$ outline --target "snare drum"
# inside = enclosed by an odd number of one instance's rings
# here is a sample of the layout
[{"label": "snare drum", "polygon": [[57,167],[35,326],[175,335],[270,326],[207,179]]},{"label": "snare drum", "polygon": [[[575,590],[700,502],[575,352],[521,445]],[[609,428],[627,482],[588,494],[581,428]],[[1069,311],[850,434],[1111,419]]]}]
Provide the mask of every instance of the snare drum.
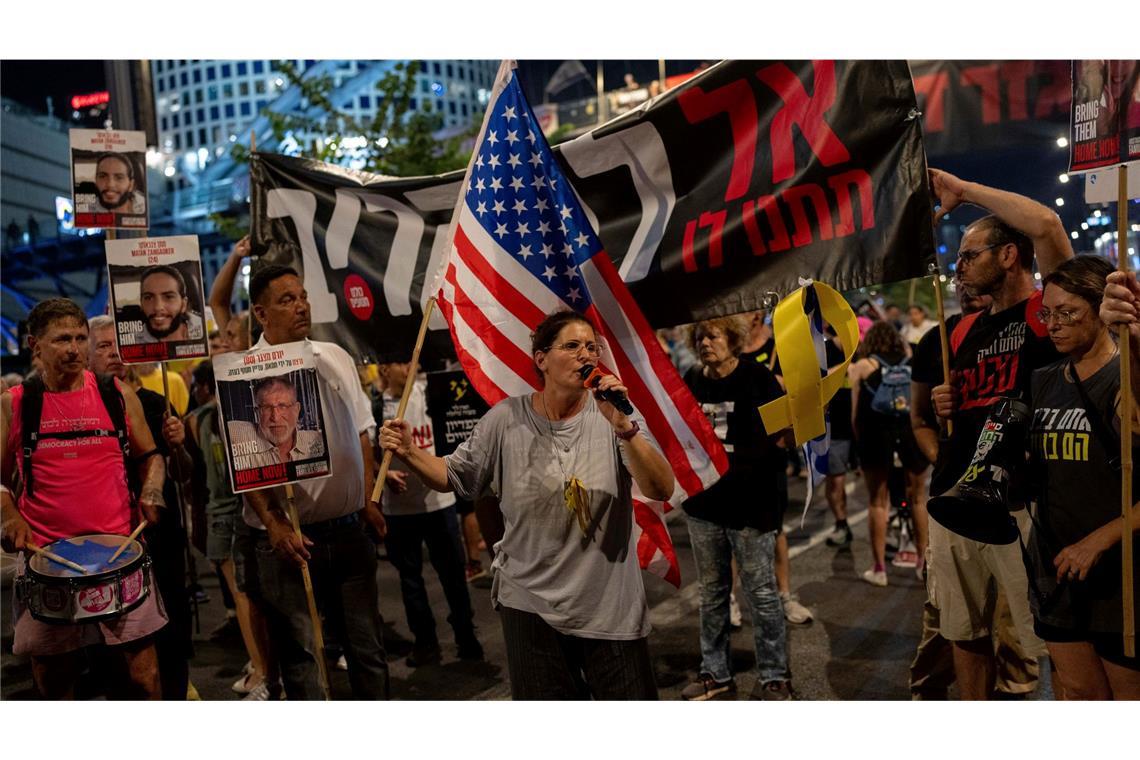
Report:
[{"label": "snare drum", "polygon": [[108,566],[107,561],[127,537],[118,535],[93,534],[55,541],[47,545],[45,549],[85,567],[90,574],[84,575],[73,569],[37,554],[29,557],[26,574],[16,579],[16,593],[35,619],[50,623],[88,623],[114,618],[138,606],[150,593],[150,559],[141,543],[132,539],[125,550]]}]

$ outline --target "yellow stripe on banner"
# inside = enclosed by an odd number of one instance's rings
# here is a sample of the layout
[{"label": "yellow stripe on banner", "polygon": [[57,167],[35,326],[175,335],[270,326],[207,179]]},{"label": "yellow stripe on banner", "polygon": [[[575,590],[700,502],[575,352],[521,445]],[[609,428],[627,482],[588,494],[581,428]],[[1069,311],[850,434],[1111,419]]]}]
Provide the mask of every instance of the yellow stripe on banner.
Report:
[{"label": "yellow stripe on banner", "polygon": [[[768,434],[792,427],[797,446],[825,434],[824,407],[846,382],[846,370],[858,344],[858,328],[855,314],[841,294],[824,283],[814,282],[796,290],[778,304],[773,317],[774,336],[787,394],[758,408]],[[826,377],[821,378],[819,363],[811,333],[808,315],[804,313],[805,287],[815,287],[823,318],[836,332],[845,357],[841,364],[830,369]]]}]

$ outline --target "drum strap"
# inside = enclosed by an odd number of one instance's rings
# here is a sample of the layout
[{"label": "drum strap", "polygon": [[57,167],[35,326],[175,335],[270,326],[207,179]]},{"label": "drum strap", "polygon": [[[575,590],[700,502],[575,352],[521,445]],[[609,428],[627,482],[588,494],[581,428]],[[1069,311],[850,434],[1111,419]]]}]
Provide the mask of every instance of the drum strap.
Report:
[{"label": "drum strap", "polygon": [[100,396],[112,422],[113,429],[84,430],[55,433],[41,433],[39,428],[43,410],[45,387],[40,376],[36,375],[23,382],[23,395],[21,407],[21,436],[25,489],[29,496],[34,493],[32,457],[41,439],[67,439],[116,437],[124,459],[124,466],[129,467],[129,442],[126,425],[125,400],[115,384],[113,375],[97,375],[97,384]]}]

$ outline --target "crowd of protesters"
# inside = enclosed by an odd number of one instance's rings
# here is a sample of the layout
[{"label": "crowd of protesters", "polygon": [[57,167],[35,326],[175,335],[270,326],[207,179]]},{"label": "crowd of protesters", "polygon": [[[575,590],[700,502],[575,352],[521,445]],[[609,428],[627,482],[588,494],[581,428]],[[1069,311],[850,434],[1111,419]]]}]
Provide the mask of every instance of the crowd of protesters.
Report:
[{"label": "crowd of protesters", "polygon": [[[43,301],[29,314],[32,377],[5,376],[2,420],[3,546],[22,558],[55,540],[91,533],[127,534],[146,519],[148,601],[115,619],[69,625],[43,624],[17,602],[14,651],[30,657],[37,689],[46,698],[72,698],[85,647],[100,646],[122,664],[106,674],[108,696],[173,699],[193,698],[188,541],[216,572],[247,662],[233,690],[250,700],[323,698],[317,647],[299,567],[307,565],[325,626],[340,650],[354,699],[387,699],[390,682],[379,613],[378,555],[394,565],[413,646],[407,666],[436,666],[445,657],[425,584],[439,581],[458,659],[483,660],[468,584],[488,580],[506,648],[511,691],[515,699],[656,699],[646,596],[630,538],[633,483],[649,498],[668,499],[674,480],[664,456],[633,416],[583,387],[578,371],[599,358],[601,337],[587,317],[567,312],[550,314],[534,331],[531,356],[542,390],[496,404],[452,455],[434,456],[424,377],[406,354],[387,356],[377,367],[357,367],[343,348],[309,339],[310,312],[301,277],[291,268],[265,264],[252,273],[249,312],[231,313],[233,287],[250,242],[241,240],[213,283],[211,354],[249,350],[252,320],[262,333],[255,347],[308,340],[316,358],[327,437],[337,477],[296,484],[301,536],[292,530],[281,488],[232,493],[212,368],[208,360],[164,376],[157,366],[123,364],[109,316],[90,319],[66,298]],[[921,305],[876,315],[853,348],[828,335],[827,362],[837,372],[852,351],[844,388],[830,402],[831,445],[824,492],[835,522],[825,542],[840,552],[851,550],[846,478],[858,472],[866,488],[871,565],[860,577],[876,588],[890,585],[888,527],[896,519],[913,546],[896,545],[894,565],[923,579],[927,594],[909,686],[915,699],[945,698],[952,682],[965,700],[1031,693],[1048,655],[1057,698],[1140,699],[1140,660],[1123,652],[1119,455],[1122,406],[1116,326],[1125,327],[1131,344],[1133,394],[1140,390],[1140,283],[1101,258],[1074,255],[1056,213],[1029,199],[931,169],[931,185],[943,215],[967,203],[988,212],[964,230],[954,279],[961,310],[940,330]],[[729,643],[743,623],[738,597],[748,602],[755,659],[754,699],[793,699],[787,625],[810,624],[814,614],[792,594],[785,523],[789,480],[802,466],[789,432],[766,430],[757,409],[785,392],[770,319],[757,312],[660,332],[663,344],[728,453],[728,470],[715,485],[683,502],[699,587],[699,634],[693,644],[693,681],[680,692],[686,701],[732,697],[737,688]],[[996,501],[960,498],[967,472],[990,452],[978,438],[1011,398],[1025,407],[1028,433]],[[371,501],[376,468],[385,451],[394,454],[378,504]],[[412,396],[401,420],[395,419],[398,399],[410,376]],[[607,375],[598,390],[624,394],[620,379]],[[193,536],[183,525],[181,503],[192,504]],[[435,577],[424,577],[424,547]]]}]

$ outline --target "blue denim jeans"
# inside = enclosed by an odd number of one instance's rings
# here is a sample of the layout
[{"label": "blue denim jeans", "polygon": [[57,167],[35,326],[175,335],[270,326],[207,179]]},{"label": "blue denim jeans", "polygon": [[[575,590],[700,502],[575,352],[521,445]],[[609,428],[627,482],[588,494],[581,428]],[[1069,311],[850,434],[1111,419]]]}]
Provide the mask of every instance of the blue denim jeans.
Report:
[{"label": "blue denim jeans", "polygon": [[748,596],[751,609],[755,651],[760,682],[785,681],[787,676],[786,625],[774,571],[776,531],[764,532],[751,528],[737,530],[686,515],[700,583],[700,642],[702,658],[701,672],[710,674],[717,682],[731,679],[729,602],[732,586],[731,558],[735,556],[738,564],[742,591]]},{"label": "blue denim jeans", "polygon": [[[388,669],[381,634],[382,621],[379,609],[376,549],[359,522],[321,530],[302,525],[302,532],[311,540],[309,567],[317,603],[325,622],[344,648],[353,699],[387,699],[389,691]],[[271,548],[265,533],[260,533],[256,546],[258,572],[271,641],[280,663],[286,697],[290,700],[323,700],[316,660],[316,647],[300,569],[282,558]]]}]

